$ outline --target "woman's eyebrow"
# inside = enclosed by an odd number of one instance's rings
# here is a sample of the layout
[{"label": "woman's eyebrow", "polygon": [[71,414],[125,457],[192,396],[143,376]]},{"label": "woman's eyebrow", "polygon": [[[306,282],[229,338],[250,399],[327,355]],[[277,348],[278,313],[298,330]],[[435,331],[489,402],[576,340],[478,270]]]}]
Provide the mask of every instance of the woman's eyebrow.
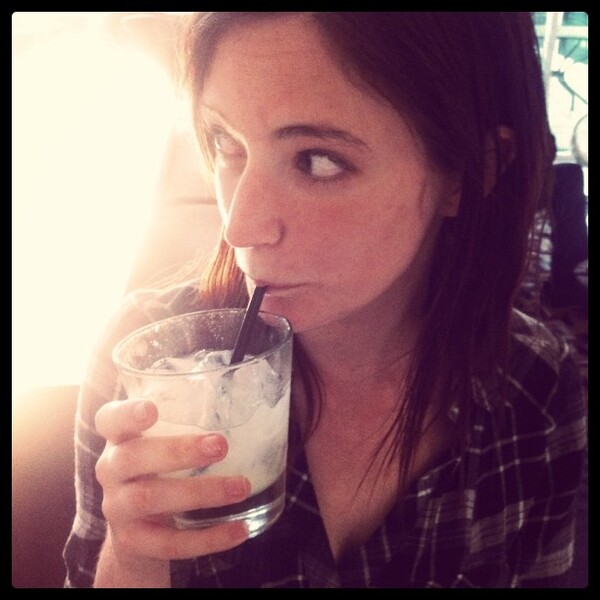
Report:
[{"label": "woman's eyebrow", "polygon": [[223,115],[217,110],[209,106],[204,104],[200,104],[198,113],[202,119],[207,115],[215,118],[228,128],[230,127],[227,121]]},{"label": "woman's eyebrow", "polygon": [[[301,123],[279,127],[275,132],[274,137],[281,140],[297,137],[310,137],[325,140],[337,141],[349,144],[359,148],[369,149],[369,145],[363,140],[344,130],[324,125]],[[217,109],[205,104],[200,104],[200,113],[211,114],[218,119],[225,126],[232,131],[235,131],[224,116]]]},{"label": "woman's eyebrow", "polygon": [[369,148],[368,144],[359,138],[346,131],[325,126],[306,124],[295,124],[276,129],[275,136],[279,139],[285,139],[293,137],[311,137],[326,140],[339,141],[363,148]]}]

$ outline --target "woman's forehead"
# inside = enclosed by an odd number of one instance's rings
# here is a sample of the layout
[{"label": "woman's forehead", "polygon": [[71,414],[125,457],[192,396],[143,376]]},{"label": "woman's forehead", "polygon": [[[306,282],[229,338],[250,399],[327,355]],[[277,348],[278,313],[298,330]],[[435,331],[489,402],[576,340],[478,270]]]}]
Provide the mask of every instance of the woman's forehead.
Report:
[{"label": "woman's forehead", "polygon": [[239,77],[243,77],[247,80],[275,80],[293,85],[306,77],[314,77],[324,71],[323,78],[330,78],[340,69],[323,43],[322,36],[316,24],[298,16],[283,17],[275,18],[234,25],[219,38],[205,76],[205,83],[217,69],[232,71]]},{"label": "woman's forehead", "polygon": [[380,96],[364,86],[359,87],[352,83],[324,42],[319,27],[307,18],[292,16],[283,18],[267,19],[235,26],[223,35],[216,48],[198,100],[198,107],[206,114],[216,113],[233,126],[251,114],[254,120],[259,119],[263,126],[275,129],[301,123],[320,123],[355,134],[357,138],[365,139],[361,132],[368,132],[376,123],[384,123],[388,126],[407,128],[406,122],[390,104]]}]

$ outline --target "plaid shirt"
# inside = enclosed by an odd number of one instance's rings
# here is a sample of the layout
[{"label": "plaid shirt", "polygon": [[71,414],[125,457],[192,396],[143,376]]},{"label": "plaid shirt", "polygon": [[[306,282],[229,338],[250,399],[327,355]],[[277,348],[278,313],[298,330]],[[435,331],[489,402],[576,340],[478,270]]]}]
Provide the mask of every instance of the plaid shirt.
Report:
[{"label": "plaid shirt", "polygon": [[[475,406],[466,450],[451,448],[414,484],[367,541],[335,564],[331,553],[304,455],[300,453],[288,470],[286,508],[281,518],[268,531],[232,550],[192,560],[171,562],[172,587],[351,587],[566,587],[573,554],[574,501],[584,466],[587,444],[587,419],[577,370],[567,345],[529,317],[515,311],[513,322],[513,352],[510,372],[505,375],[511,388],[501,429],[492,413],[486,388],[475,380],[473,387]],[[101,511],[102,491],[95,478],[94,468],[105,442],[94,430],[94,414],[104,401],[125,397],[109,355],[113,347],[126,333],[149,322],[202,308],[195,287],[183,286],[164,292],[140,292],[130,297],[100,343],[81,391],[76,426],[76,476],[77,512],[64,554],[67,570],[66,587],[91,587],[97,559],[105,533],[105,521]]]}]

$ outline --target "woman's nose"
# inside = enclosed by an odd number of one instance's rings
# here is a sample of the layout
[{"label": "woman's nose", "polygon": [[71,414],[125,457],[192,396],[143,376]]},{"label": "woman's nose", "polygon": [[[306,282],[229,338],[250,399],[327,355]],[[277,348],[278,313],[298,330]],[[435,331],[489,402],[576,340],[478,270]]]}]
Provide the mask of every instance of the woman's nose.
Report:
[{"label": "woman's nose", "polygon": [[273,185],[266,180],[251,172],[245,172],[239,180],[233,190],[228,206],[224,209],[225,239],[231,247],[244,248],[277,244],[282,238],[284,229],[279,210],[281,202]]}]

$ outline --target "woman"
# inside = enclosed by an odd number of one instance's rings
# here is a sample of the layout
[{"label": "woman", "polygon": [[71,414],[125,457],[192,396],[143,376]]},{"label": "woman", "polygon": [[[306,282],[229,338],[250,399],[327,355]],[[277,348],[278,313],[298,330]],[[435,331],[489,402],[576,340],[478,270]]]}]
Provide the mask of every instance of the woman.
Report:
[{"label": "woman", "polygon": [[[512,300],[526,265],[531,221],[541,202],[552,153],[534,31],[528,13],[201,13],[191,17],[183,53],[197,132],[212,175],[224,233],[212,267],[201,281],[161,292],[141,292],[128,299],[107,333],[81,392],[77,432],[78,513],[65,552],[69,586],[210,587],[506,587],[560,585],[571,564],[573,501],[582,470],[586,423],[577,375],[566,346],[541,325],[513,309]],[[216,462],[228,451],[222,436],[142,439],[141,434],[157,420],[153,403],[124,398],[109,357],[113,344],[134,328],[166,316],[214,306],[243,306],[255,285],[268,286],[262,309],[287,316],[295,330],[293,406],[285,514],[265,533],[248,541],[243,524],[234,523],[197,531],[177,531],[167,517],[175,511],[240,501],[249,493],[245,477],[179,480],[165,488],[154,474]]]}]

